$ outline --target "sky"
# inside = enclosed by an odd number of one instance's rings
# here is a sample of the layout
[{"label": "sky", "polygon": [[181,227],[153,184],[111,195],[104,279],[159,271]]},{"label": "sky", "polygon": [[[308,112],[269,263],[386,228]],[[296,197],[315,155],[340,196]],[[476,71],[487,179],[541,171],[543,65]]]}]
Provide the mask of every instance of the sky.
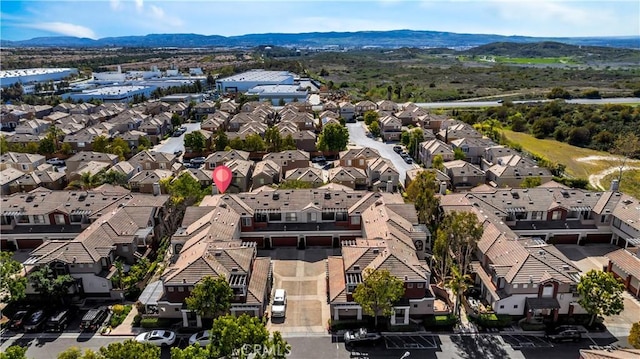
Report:
[{"label": "sky", "polygon": [[72,36],[92,38],[154,34],[187,33],[230,36],[261,33],[286,33],[409,29],[481,34],[516,35],[550,37],[611,36],[640,36],[640,1],[630,0],[581,1],[577,0],[350,0],[335,1],[315,0],[158,0],[87,0],[81,1],[59,0],[23,1],[1,0],[0,5],[0,40],[22,40],[45,36]]}]

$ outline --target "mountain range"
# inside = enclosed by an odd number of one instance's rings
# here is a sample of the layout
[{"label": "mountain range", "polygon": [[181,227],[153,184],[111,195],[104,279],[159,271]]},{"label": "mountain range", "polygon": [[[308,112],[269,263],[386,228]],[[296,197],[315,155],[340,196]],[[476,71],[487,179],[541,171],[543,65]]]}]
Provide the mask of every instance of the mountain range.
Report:
[{"label": "mountain range", "polygon": [[238,36],[229,36],[189,34],[151,34],[143,36],[128,36],[93,39],[63,36],[55,37],[41,37],[18,41],[0,40],[0,46],[5,47],[170,47],[183,48],[206,47],[253,47],[262,45],[307,48],[339,47],[348,48],[376,47],[389,48],[409,47],[430,48],[470,48],[496,42],[529,43],[551,41],[574,45],[602,46],[640,49],[640,36],[618,37],[542,37],[508,36],[485,34],[466,34],[446,32],[403,30],[388,31],[328,32],[295,33],[297,34],[281,33],[249,34]]}]

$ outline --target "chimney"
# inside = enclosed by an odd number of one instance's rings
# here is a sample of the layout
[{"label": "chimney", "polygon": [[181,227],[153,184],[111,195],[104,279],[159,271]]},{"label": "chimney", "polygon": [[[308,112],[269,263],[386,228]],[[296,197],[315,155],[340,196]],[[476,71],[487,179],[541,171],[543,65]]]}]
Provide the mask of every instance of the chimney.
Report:
[{"label": "chimney", "polygon": [[152,184],[153,190],[153,195],[156,196],[160,195],[161,193],[161,188],[159,183],[157,182]]},{"label": "chimney", "polygon": [[219,193],[216,185],[214,184],[212,184],[212,195],[215,195]]},{"label": "chimney", "polygon": [[613,179],[610,185],[610,191],[614,192],[618,192],[619,190],[619,180],[617,179]]},{"label": "chimney", "polygon": [[439,194],[443,195],[446,195],[447,186],[446,182],[442,181],[441,183],[440,181]]}]

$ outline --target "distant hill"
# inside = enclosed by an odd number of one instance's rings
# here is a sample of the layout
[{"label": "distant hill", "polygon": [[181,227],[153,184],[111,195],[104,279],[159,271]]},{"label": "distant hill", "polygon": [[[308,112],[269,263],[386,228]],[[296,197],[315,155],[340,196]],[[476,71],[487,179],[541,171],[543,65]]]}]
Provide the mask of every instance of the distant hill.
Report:
[{"label": "distant hill", "polygon": [[530,58],[557,57],[575,57],[588,58],[592,60],[605,60],[609,61],[624,60],[635,60],[640,64],[640,52],[638,49],[616,48],[601,46],[591,46],[573,45],[557,42],[545,41],[536,43],[523,43],[497,42],[479,46],[464,51],[465,54],[472,55],[488,55]]},{"label": "distant hill", "polygon": [[153,34],[142,36],[111,37],[94,40],[85,38],[67,37],[42,37],[19,41],[0,40],[0,46],[5,47],[168,47],[186,48],[191,47],[253,47],[263,45],[303,47],[313,47],[317,48],[335,46],[350,48],[372,47],[395,48],[404,47],[435,48],[456,48],[461,49],[479,46],[497,42],[506,43],[530,43],[548,41],[567,44],[624,48],[640,48],[640,37],[539,38],[535,37],[492,35],[488,34],[463,34],[448,32],[395,30],[391,31],[329,32],[319,32],[290,34],[278,33],[252,34],[228,37],[216,35],[178,34]]}]

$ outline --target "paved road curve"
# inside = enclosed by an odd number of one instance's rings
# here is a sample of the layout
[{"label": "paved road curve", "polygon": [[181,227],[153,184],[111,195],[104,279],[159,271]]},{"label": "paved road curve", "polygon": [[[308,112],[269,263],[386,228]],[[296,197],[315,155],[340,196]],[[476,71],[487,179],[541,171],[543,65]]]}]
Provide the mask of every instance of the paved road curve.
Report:
[{"label": "paved road curve", "polygon": [[153,148],[153,151],[160,152],[169,153],[173,154],[174,152],[179,150],[184,152],[184,137],[186,133],[189,133],[200,129],[201,124],[198,122],[196,123],[189,123],[182,125],[187,128],[187,132],[179,137],[169,137],[169,138]]},{"label": "paved road curve", "polygon": [[390,159],[400,174],[400,183],[404,185],[407,170],[420,167],[418,165],[405,163],[403,159],[398,154],[393,151],[393,146],[398,143],[386,143],[367,137],[361,121],[356,123],[348,123],[347,126],[350,138],[350,142],[362,147],[370,147],[379,151],[382,157]]}]

